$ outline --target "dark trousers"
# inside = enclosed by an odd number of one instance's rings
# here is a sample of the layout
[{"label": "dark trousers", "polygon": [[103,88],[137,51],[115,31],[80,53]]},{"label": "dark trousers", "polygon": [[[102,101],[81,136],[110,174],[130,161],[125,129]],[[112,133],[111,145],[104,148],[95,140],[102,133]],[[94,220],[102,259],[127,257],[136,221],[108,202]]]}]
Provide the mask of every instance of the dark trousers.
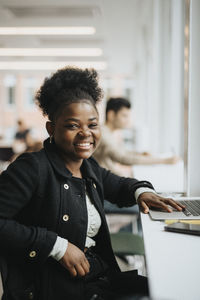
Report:
[{"label": "dark trousers", "polygon": [[136,299],[140,299],[145,296],[149,296],[148,283],[145,277],[137,275],[136,271],[129,271],[127,272],[123,272],[116,274],[112,277],[113,276],[108,276],[102,277],[97,280],[89,282],[86,286],[86,299],[89,300],[111,300],[109,299],[115,300]]},{"label": "dark trousers", "polygon": [[136,270],[124,272],[119,272],[111,273],[109,269],[105,263],[100,257],[91,251],[85,254],[90,264],[90,272],[85,278],[85,300],[121,300],[136,299],[140,299],[145,296],[149,295],[148,283],[146,277],[140,276],[138,275]]}]

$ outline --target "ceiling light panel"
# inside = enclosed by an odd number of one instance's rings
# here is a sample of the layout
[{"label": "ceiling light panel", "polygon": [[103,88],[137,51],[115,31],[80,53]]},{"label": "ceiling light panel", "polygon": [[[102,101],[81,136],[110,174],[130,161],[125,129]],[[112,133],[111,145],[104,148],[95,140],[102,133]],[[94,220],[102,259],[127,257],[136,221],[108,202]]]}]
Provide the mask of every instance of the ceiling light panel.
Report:
[{"label": "ceiling light panel", "polygon": [[93,17],[95,13],[99,13],[99,7],[95,6],[68,6],[70,5],[64,6],[53,5],[45,6],[41,4],[40,5],[39,7],[35,6],[11,6],[5,5],[4,8],[6,8],[13,15],[17,18],[49,18],[55,18],[55,16],[59,16],[61,18],[91,18]]},{"label": "ceiling light panel", "polygon": [[102,61],[74,61],[66,62],[68,61],[25,61],[21,62],[17,61],[1,61],[0,64],[0,70],[13,70],[11,71],[18,70],[56,70],[60,68],[63,68],[69,65],[78,67],[83,68],[93,68],[97,70],[104,70],[108,67],[107,66],[106,62]]},{"label": "ceiling light panel", "polygon": [[103,55],[102,54],[102,49],[98,48],[0,48],[0,56],[72,56],[70,57],[77,56],[90,56],[94,57]]},{"label": "ceiling light panel", "polygon": [[93,35],[96,31],[94,27],[90,26],[70,26],[68,27],[0,27],[0,35]]}]

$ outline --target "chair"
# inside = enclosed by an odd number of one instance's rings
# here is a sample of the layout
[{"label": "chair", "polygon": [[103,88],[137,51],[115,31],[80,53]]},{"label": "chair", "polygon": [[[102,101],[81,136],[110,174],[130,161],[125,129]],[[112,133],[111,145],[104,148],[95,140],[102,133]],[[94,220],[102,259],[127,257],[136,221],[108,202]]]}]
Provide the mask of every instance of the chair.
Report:
[{"label": "chair", "polygon": [[111,238],[111,241],[112,245],[115,255],[119,256],[138,255],[143,255],[145,254],[144,249],[144,245],[142,237],[138,235],[133,234],[130,232],[124,232],[120,231],[122,232],[112,233],[110,234]]},{"label": "chair", "polygon": [[[141,231],[138,233],[138,223],[140,228],[139,211],[138,206],[126,207],[120,208],[113,204],[105,200],[104,203],[104,208],[110,231],[111,241],[114,253],[116,256],[116,258],[120,258],[120,268],[126,270],[133,267],[133,264],[135,269],[141,269],[141,273],[144,275],[146,272],[145,268],[144,249],[144,245]],[[132,228],[127,228],[127,224],[132,224]]]},{"label": "chair", "polygon": [[121,270],[124,271],[135,269],[139,270],[138,271],[138,274],[145,276],[146,276],[146,272],[145,255],[143,239],[140,235],[134,234],[130,232],[120,231],[119,232],[110,234],[111,238],[111,242],[114,253]]}]

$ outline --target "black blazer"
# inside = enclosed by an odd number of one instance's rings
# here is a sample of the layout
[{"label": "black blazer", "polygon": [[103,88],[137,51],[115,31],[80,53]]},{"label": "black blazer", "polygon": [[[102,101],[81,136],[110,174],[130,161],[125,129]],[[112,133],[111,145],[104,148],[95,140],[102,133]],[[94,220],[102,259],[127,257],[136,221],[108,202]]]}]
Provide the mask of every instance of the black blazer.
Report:
[{"label": "black blazer", "polygon": [[62,267],[59,263],[49,256],[58,235],[67,239],[81,249],[84,249],[87,227],[87,213],[85,195],[85,187],[92,201],[100,214],[102,223],[99,233],[95,238],[96,242],[95,250],[109,265],[113,271],[119,271],[112,249],[103,207],[104,198],[120,207],[134,205],[135,201],[134,192],[139,187],[148,187],[153,188],[149,182],[134,179],[119,177],[100,167],[94,159],[90,158],[83,161],[82,168],[83,179],[75,178],[65,166],[58,154],[54,144],[50,144],[49,139],[44,142],[44,149],[38,152],[23,154],[0,175],[0,255],[4,258],[3,277],[5,294],[3,299],[7,300],[16,299],[60,300],[73,299],[83,299],[83,291],[84,279],[71,279],[68,271]]}]

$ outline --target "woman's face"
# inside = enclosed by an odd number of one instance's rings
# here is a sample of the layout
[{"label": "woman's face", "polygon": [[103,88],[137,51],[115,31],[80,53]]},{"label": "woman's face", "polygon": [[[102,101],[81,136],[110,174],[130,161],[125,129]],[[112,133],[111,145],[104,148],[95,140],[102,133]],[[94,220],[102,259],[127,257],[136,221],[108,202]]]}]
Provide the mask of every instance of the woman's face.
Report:
[{"label": "woman's face", "polygon": [[59,148],[66,159],[74,161],[82,159],[87,159],[92,155],[98,144],[101,136],[98,114],[94,107],[90,102],[85,102],[81,103],[73,103],[65,106],[61,113],[57,118],[54,124],[48,121],[47,128],[50,135],[53,135],[55,143]]}]

